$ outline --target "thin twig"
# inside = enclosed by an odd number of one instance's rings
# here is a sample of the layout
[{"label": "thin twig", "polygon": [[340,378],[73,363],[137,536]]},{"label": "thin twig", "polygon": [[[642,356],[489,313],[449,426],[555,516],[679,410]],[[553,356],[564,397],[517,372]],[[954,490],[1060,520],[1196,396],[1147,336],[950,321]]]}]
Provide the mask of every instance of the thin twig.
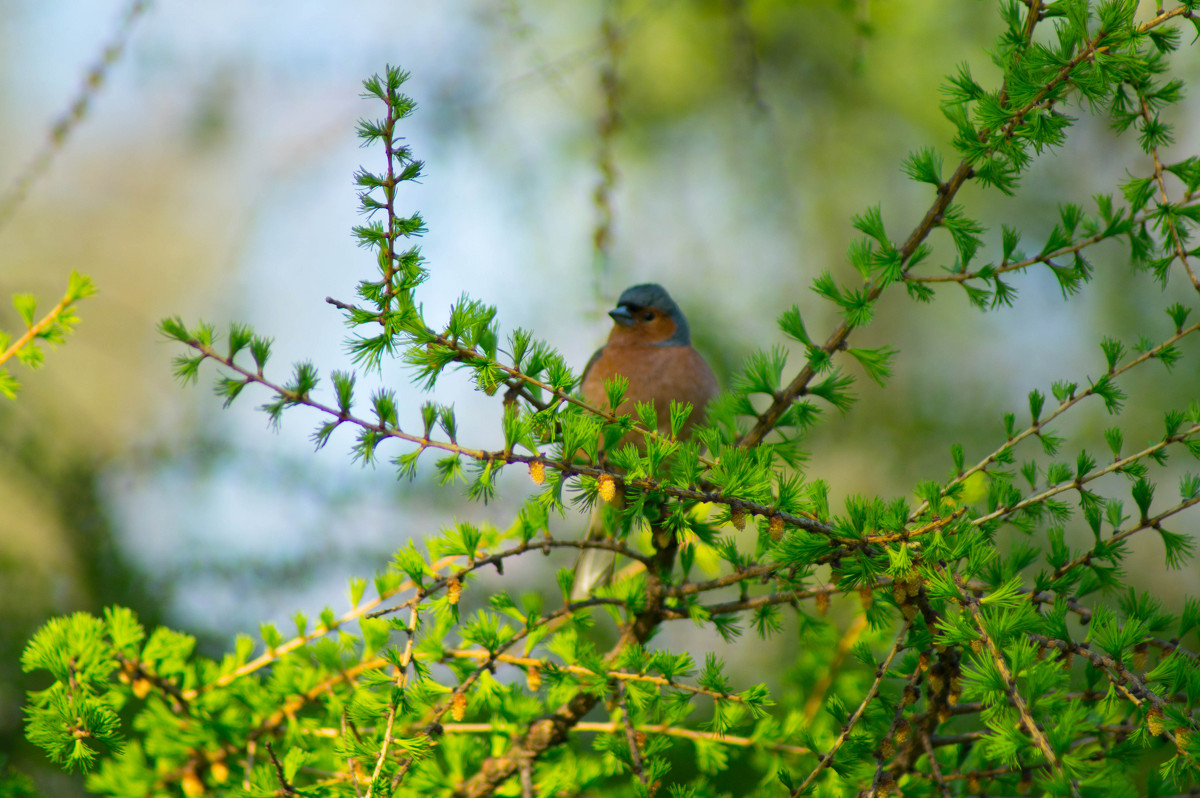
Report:
[{"label": "thin twig", "polygon": [[[1059,406],[1044,417],[1040,417],[1023,430],[1008,439],[998,448],[949,482],[942,492],[943,497],[954,486],[961,483],[974,474],[983,471],[989,466],[996,462],[1017,444],[1030,437],[1038,435],[1050,424],[1069,409],[1087,398],[1096,394],[1096,387],[1103,381],[1097,381],[1081,391],[1072,394],[1060,402]],[[1200,330],[1200,321],[1182,330],[1125,364],[1108,372],[1103,376],[1111,380],[1150,360],[1185,337]],[[910,515],[910,521],[916,519],[928,506],[928,502],[921,502]]]},{"label": "thin twig", "polygon": [[[901,265],[901,278],[906,277],[912,257],[934,229],[940,225],[955,196],[974,174],[975,156],[965,156],[947,181],[939,187],[935,199],[903,245],[896,251]],[[1006,122],[997,129],[981,129],[978,134],[979,141],[985,142],[993,136],[1006,141],[1014,136],[1019,125],[1035,110],[1051,100],[1052,93],[1062,84],[1067,82],[1075,69],[1108,48],[1100,46],[1102,32],[1090,40],[1022,107],[1010,110]],[[738,446],[752,448],[764,439],[794,402],[806,393],[807,386],[817,374],[810,357],[808,362],[785,388],[777,394],[770,406],[761,414],[753,428],[739,439]],[[820,347],[820,351],[830,356],[846,346],[846,341],[856,325],[844,319]],[[889,274],[867,282],[862,291],[866,302],[874,302],[894,281]],[[1138,32],[1146,32],[1176,16],[1192,13],[1185,5],[1168,12],[1164,12],[1138,27]],[[1033,30],[1040,18],[1041,0],[1034,0],[1027,13],[1024,33],[1026,43],[1031,40]],[[1007,97],[1008,86],[1001,87],[1001,97]]]},{"label": "thin twig", "polygon": [[276,772],[277,778],[281,786],[281,792],[285,795],[292,796],[298,794],[294,787],[290,784],[285,775],[283,767],[276,755],[273,747],[269,741],[264,744]]},{"label": "thin twig", "polygon": [[875,697],[885,677],[892,661],[903,647],[904,641],[912,622],[907,620],[900,630],[891,648],[882,663],[877,667],[876,676],[871,686],[855,711],[843,727],[831,746],[821,758],[818,763],[801,784],[791,791],[790,796],[794,798],[804,794],[821,772],[827,768]]},{"label": "thin twig", "polygon": [[618,682],[616,689],[618,704],[621,711],[621,719],[630,756],[630,762],[634,774],[643,785],[649,786],[648,778],[644,768],[637,734],[630,716],[626,687]]},{"label": "thin twig", "polygon": [[[1168,228],[1175,257],[1180,261],[1196,290],[1200,292],[1200,283],[1189,262],[1187,252],[1172,214],[1166,213],[1163,217]],[[1170,201],[1165,182],[1163,165],[1160,159],[1158,145],[1150,147],[1154,169],[1154,176],[1160,192],[1160,202],[1164,209],[1170,206]],[[1148,102],[1142,90],[1138,88],[1137,93],[1140,114],[1147,125],[1147,129],[1155,124],[1155,120],[1151,115]]]},{"label": "thin twig", "polygon": [[[979,613],[979,602],[968,592],[964,592],[961,605],[970,616],[993,662],[1005,685],[1008,698],[1015,708],[1023,725],[1051,768],[1056,777],[1063,778],[1064,774],[1061,762],[1033,717],[1023,697],[1017,689],[1016,682],[1004,656],[988,633]],[[1078,796],[1078,789],[1073,780],[1068,781],[1072,794]]]}]

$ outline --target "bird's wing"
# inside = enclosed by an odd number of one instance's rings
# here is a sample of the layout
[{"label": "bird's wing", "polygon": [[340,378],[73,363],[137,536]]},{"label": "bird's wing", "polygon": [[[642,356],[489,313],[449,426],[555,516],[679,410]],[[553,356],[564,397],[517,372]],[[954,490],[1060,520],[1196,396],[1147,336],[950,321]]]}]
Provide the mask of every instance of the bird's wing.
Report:
[{"label": "bird's wing", "polygon": [[590,358],[583,371],[580,382],[580,387],[586,381],[589,373],[594,365],[599,359],[604,351],[605,347],[600,347]]}]

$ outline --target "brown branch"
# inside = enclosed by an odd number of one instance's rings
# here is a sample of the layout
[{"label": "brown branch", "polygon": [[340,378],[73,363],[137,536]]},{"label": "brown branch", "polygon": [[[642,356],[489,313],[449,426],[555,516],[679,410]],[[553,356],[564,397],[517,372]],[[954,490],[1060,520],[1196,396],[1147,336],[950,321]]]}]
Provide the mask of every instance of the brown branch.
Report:
[{"label": "brown branch", "polygon": [[[1115,533],[1104,541],[1105,545],[1123,540],[1142,530],[1152,528],[1158,528],[1162,521],[1200,502],[1200,495],[1179,503],[1153,517],[1144,519],[1135,525],[1119,532]],[[1071,561],[1056,568],[1052,575],[1053,580],[1059,578],[1066,573],[1076,567],[1090,563],[1094,556],[1096,550],[1092,549]]]},{"label": "brown branch", "polygon": [[950,798],[951,795],[947,784],[942,774],[929,734],[923,731],[920,735],[920,741],[927,755],[930,766],[931,774],[938,788],[942,798]]},{"label": "brown branch", "polygon": [[[693,740],[697,740],[742,748],[758,748],[794,756],[803,756],[813,754],[812,750],[806,747],[790,745],[766,739],[732,735],[727,733],[707,732],[665,724],[655,724],[639,725],[634,724],[634,729],[640,734],[656,734]],[[449,723],[443,725],[443,731],[447,734],[492,734],[496,732],[496,726],[491,723]],[[572,731],[578,733],[615,734],[621,729],[616,722],[591,722],[583,721],[573,726]]]},{"label": "brown branch", "polygon": [[[1163,217],[1168,228],[1175,257],[1179,259],[1196,290],[1200,292],[1200,283],[1189,262],[1186,249],[1180,235],[1173,216],[1168,213]],[[1151,148],[1154,171],[1154,177],[1159,188],[1161,205],[1165,208],[1171,204],[1166,186],[1164,175],[1164,168],[1160,159],[1157,144]],[[1148,102],[1143,92],[1138,88],[1139,111],[1148,128],[1156,123],[1151,115]]]},{"label": "brown branch", "polygon": [[[453,352],[455,362],[465,365],[481,362],[500,369],[506,376],[500,383],[529,403],[535,410],[544,411],[562,404],[570,404],[602,419],[607,423],[617,423],[624,415],[596,407],[567,391],[555,387],[502,362],[489,357],[475,348],[464,346],[453,338],[424,327],[423,334],[430,339],[430,343],[445,347]],[[385,314],[366,310],[327,296],[326,302],[344,311],[361,313],[375,318],[382,326]],[[673,443],[671,439],[634,421],[629,430],[646,437]],[[536,399],[526,386],[544,391],[554,397],[555,401],[546,403]],[[716,462],[704,455],[700,455],[698,461],[711,468]]]},{"label": "brown branch", "polygon": [[276,773],[276,776],[280,784],[280,793],[284,795],[290,796],[299,795],[294,786],[290,784],[286,778],[283,767],[276,755],[273,747],[270,742],[266,742],[265,746]]},{"label": "brown branch", "polygon": [[[1072,407],[1087,398],[1096,394],[1097,382],[1077,393],[1073,393],[1064,400],[1048,415],[1035,421],[1023,430],[1007,440],[1003,445],[989,454],[982,460],[949,482],[942,492],[944,497],[951,487],[960,483],[977,472],[984,471],[1020,442],[1032,436],[1036,436],[1053,421]],[[1109,371],[1103,376],[1113,379],[1150,360],[1185,337],[1200,330],[1200,321],[1179,331],[1179,332],[1120,367]],[[928,502],[922,502],[910,515],[910,520],[915,520],[928,506]],[[1152,448],[1143,452],[1141,456],[1151,452]],[[977,518],[973,523],[980,523]]]},{"label": "brown branch", "polygon": [[[535,463],[552,468],[567,476],[611,477],[622,487],[662,493],[671,497],[692,501],[740,506],[745,513],[779,519],[786,525],[825,535],[835,535],[835,529],[812,517],[782,512],[774,507],[723,494],[719,491],[676,487],[648,477],[628,478],[618,471],[573,462],[550,460],[539,454],[522,454],[509,450],[490,451],[462,446],[452,441],[441,441],[428,436],[403,432],[401,428],[368,421],[313,399],[307,393],[301,394],[269,380],[264,376],[239,365],[235,361],[196,339],[188,339],[183,343],[240,375],[245,382],[259,384],[273,392],[292,405],[302,405],[385,438],[392,438],[415,444],[421,449],[435,449],[465,456],[480,462],[529,465]],[[861,547],[862,542],[846,537],[845,544]]]},{"label": "brown branch", "polygon": [[[494,656],[483,650],[469,649],[453,649],[444,652],[444,656],[457,659],[473,659],[500,662],[524,668],[535,668],[545,673],[556,670],[584,677],[595,677],[598,673],[591,668],[580,666],[562,665],[543,659],[502,654]],[[704,695],[718,701],[728,701],[744,704],[744,699],[736,694],[710,690],[702,687],[684,684],[663,677],[646,674],[604,669],[604,676],[619,683],[632,682],[648,684],[663,688],[669,688],[697,695]]]},{"label": "brown branch", "polygon": [[[1024,269],[1039,264],[1053,265],[1053,260],[1064,255],[1076,253],[1092,245],[1115,237],[1120,234],[1098,233],[1047,253],[1009,263],[1004,263],[990,270],[990,277]],[[981,279],[979,271],[963,271],[954,273],[922,276],[908,276],[906,281],[916,283],[947,283],[952,282],[961,283],[974,279]]]},{"label": "brown branch", "polygon": [[[1009,668],[1004,656],[988,633],[979,613],[979,603],[969,591],[964,591],[963,597],[960,603],[970,616],[993,662],[1005,685],[1008,698],[1015,708],[1023,725],[1051,768],[1056,777],[1062,778],[1064,774],[1061,762],[1033,717],[1023,697],[1017,689],[1015,678]],[[1069,784],[1073,795],[1078,795],[1077,787],[1072,780]],[[955,581],[962,588],[962,582],[955,576]]]},{"label": "brown branch", "polygon": [[608,0],[604,5],[601,29],[605,59],[600,70],[600,82],[604,104],[603,112],[597,124],[597,132],[600,144],[596,164],[601,176],[593,195],[598,217],[593,232],[593,246],[597,267],[594,276],[598,288],[601,277],[606,277],[610,263],[613,237],[613,198],[618,176],[615,155],[615,140],[621,126],[621,86],[619,67],[624,48],[622,32],[617,18],[620,6],[616,0]]},{"label": "brown branch", "polygon": [[0,228],[8,223],[36,181],[46,173],[73,133],[87,117],[89,107],[104,86],[110,71],[121,59],[125,52],[136,22],[144,16],[151,4],[150,0],[132,0],[127,5],[115,33],[103,49],[98,63],[89,68],[80,88],[63,115],[54,123],[40,151],[8,187],[0,199]]},{"label": "brown branch", "polygon": [[[1170,436],[1132,455],[1118,459],[1104,468],[1090,472],[1084,477],[1065,482],[1028,497],[1013,505],[999,508],[992,512],[972,520],[973,524],[980,525],[997,518],[1007,516],[1036,504],[1040,504],[1056,495],[1071,490],[1076,490],[1108,474],[1121,471],[1130,465],[1155,453],[1171,444],[1180,442],[1200,433],[1200,423],[1188,428],[1185,432]],[[1185,502],[1170,512],[1177,512],[1200,501],[1200,496]]]},{"label": "brown branch", "polygon": [[[599,696],[580,690],[549,717],[532,723],[526,732],[503,754],[491,756],[481,764],[475,775],[455,787],[453,795],[469,798],[483,798],[491,795],[526,763],[534,761],[565,740],[567,735],[599,701]],[[615,661],[628,646],[645,642],[660,624],[665,589],[658,575],[659,570],[670,569],[675,552],[671,547],[660,551],[656,567],[648,570],[647,592],[645,609],[633,618],[616,643],[605,656],[604,661],[607,665]]]},{"label": "brown branch", "polygon": [[634,774],[643,785],[649,787],[649,781],[643,763],[638,738],[638,734],[635,730],[629,712],[629,707],[627,699],[627,692],[623,684],[619,684],[615,687],[618,698],[618,705],[621,711],[621,721],[624,728],[625,736],[629,751],[631,765]]},{"label": "brown branch", "polygon": [[[897,253],[901,267],[901,278],[905,278],[912,257],[934,228],[940,226],[954,198],[962,187],[974,174],[974,159],[968,156],[963,158],[948,181],[939,187],[934,201]],[[1006,140],[1011,138],[1025,117],[1042,105],[1053,101],[1052,92],[1069,79],[1073,69],[1108,48],[1099,46],[1102,32],[1091,40],[1052,77],[1033,98],[1020,108],[1011,110],[1006,123],[996,130],[984,129],[979,131],[978,138],[983,143],[995,134]],[[758,445],[775,426],[792,403],[803,396],[816,373],[811,365],[806,364],[786,388],[780,391],[749,432],[739,438],[738,445],[746,449]],[[843,320],[819,349],[827,355],[832,355],[844,347],[854,325]],[[1139,32],[1145,32],[1178,15],[1190,13],[1184,5],[1169,12],[1164,12],[1138,27]],[[891,283],[886,277],[880,277],[866,286],[865,297],[867,302],[874,302]],[[1041,0],[1035,0],[1030,3],[1024,34],[1030,36],[1040,16]],[[1001,98],[1007,98],[1007,84],[1001,87]]]},{"label": "brown branch", "polygon": [[[395,668],[393,683],[398,690],[390,690],[385,731],[365,798],[372,798],[374,786],[378,782],[388,755],[388,751],[392,738],[393,727],[396,719],[397,695],[408,684],[407,670],[412,660],[419,618],[419,606],[414,605],[410,612],[406,645],[399,658],[399,663]],[[410,756],[402,763],[392,785],[398,784],[413,762]]]},{"label": "brown branch", "polygon": [[816,682],[809,694],[803,710],[803,716],[807,724],[811,724],[819,711],[826,694],[831,686],[843,662],[868,625],[867,614],[865,611],[858,614],[851,625],[839,640],[833,657],[829,664],[825,674]]},{"label": "brown branch", "polygon": [[844,725],[833,743],[802,783],[790,792],[791,798],[797,798],[805,793],[821,772],[829,766],[837,752],[841,748],[877,693],[892,661],[902,648],[904,640],[911,625],[911,621],[906,621],[899,631],[891,648],[882,663],[876,668],[876,676],[866,695],[852,715]]}]

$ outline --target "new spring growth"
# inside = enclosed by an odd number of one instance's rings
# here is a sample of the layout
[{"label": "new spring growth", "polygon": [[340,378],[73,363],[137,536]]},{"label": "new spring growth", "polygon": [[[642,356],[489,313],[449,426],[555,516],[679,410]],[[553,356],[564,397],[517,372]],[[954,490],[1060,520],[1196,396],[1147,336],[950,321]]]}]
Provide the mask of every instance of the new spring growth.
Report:
[{"label": "new spring growth", "polygon": [[529,463],[529,475],[534,484],[540,486],[544,484],[545,480],[545,465],[540,461],[535,460]]},{"label": "new spring growth", "polygon": [[458,579],[452,578],[447,585],[447,601],[452,605],[457,605],[461,597],[462,589],[462,584]]}]

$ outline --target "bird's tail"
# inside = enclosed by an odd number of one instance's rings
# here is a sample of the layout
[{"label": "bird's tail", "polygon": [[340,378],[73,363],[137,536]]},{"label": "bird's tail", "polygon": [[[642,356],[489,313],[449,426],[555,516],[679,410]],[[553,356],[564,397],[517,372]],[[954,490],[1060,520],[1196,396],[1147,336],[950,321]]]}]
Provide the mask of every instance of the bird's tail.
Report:
[{"label": "bird's tail", "polygon": [[[589,595],[593,590],[611,583],[616,565],[617,554],[613,551],[596,548],[583,548],[576,560],[574,569],[575,575],[571,595],[573,602]],[[589,516],[584,541],[598,541],[617,538],[621,526],[624,503],[623,493],[619,492],[610,502],[597,502]]]}]

